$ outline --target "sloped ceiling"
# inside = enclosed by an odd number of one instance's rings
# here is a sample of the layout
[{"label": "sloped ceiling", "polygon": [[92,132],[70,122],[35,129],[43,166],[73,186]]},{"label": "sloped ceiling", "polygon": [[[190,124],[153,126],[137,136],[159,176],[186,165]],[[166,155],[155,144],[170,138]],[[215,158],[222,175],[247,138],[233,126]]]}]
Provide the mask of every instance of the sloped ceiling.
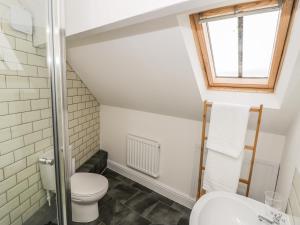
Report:
[{"label": "sloped ceiling", "polygon": [[[201,120],[201,109],[202,101],[199,90],[195,82],[195,78],[176,17],[172,16],[155,20],[88,37],[67,41],[68,50],[67,55],[69,62],[89,88],[102,104],[121,107],[179,117],[196,120]],[[285,134],[300,105],[300,57],[298,53],[297,66],[294,70],[295,75],[291,78],[290,85],[284,99],[281,109],[266,109],[264,113],[262,127],[264,131],[281,134]],[[254,127],[255,121],[251,119],[251,126]]]},{"label": "sloped ceiling", "polygon": [[78,72],[89,88],[102,104],[124,107],[139,110],[175,116],[193,119],[199,119],[200,109],[202,103],[186,53],[179,28],[175,17],[162,19],[150,23],[137,25],[103,34],[90,38],[69,43],[68,50],[68,58],[69,62]]}]

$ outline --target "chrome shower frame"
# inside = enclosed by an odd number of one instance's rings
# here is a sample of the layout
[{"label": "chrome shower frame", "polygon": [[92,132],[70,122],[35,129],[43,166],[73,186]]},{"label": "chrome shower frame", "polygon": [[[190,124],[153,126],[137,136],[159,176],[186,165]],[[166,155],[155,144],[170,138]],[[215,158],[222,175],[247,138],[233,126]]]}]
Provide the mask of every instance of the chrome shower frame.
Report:
[{"label": "chrome shower frame", "polygon": [[54,160],[56,181],[57,220],[59,225],[65,225],[72,224],[71,200],[70,179],[70,161],[71,157],[70,156],[71,152],[69,151],[67,106],[66,65],[65,42],[65,25],[64,8],[65,0],[47,0],[48,4],[47,33],[47,63],[50,76],[51,86],[52,115],[53,133]]}]

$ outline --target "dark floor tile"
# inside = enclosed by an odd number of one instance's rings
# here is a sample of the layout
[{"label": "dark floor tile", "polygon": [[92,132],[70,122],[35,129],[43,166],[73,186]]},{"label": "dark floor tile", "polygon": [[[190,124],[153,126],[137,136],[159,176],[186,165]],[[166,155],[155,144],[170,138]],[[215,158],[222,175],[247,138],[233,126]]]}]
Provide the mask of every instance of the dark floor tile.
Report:
[{"label": "dark floor tile", "polygon": [[136,213],[132,211],[127,215],[127,216],[120,221],[119,225],[149,225],[151,222],[145,218]]},{"label": "dark floor tile", "polygon": [[175,202],[171,205],[172,208],[177,210],[178,211],[184,216],[187,218],[189,218],[191,211],[192,210]]},{"label": "dark floor tile", "polygon": [[51,221],[55,224],[58,224],[57,217],[55,215],[55,219],[54,219]]},{"label": "dark floor tile", "polygon": [[177,225],[189,225],[189,219],[185,217],[181,218],[178,222]]},{"label": "dark floor tile", "polygon": [[[55,224],[56,216],[56,206],[55,204],[51,204],[53,205],[49,207],[48,204],[46,204],[42,207],[32,216],[23,224],[26,225],[30,225],[34,224],[39,225],[41,224],[42,225],[46,224],[50,222],[54,222]],[[55,202],[54,198],[52,199],[53,201],[51,202]]]},{"label": "dark floor tile", "polygon": [[170,206],[174,203],[174,202],[166,197],[163,196],[155,192],[153,192],[150,194],[153,198],[157,199],[162,202]]},{"label": "dark floor tile", "polygon": [[101,206],[106,204],[106,202],[110,201],[112,199],[107,193],[104,197],[99,200],[98,205]]},{"label": "dark floor tile", "polygon": [[174,225],[178,223],[182,216],[182,214],[169,206],[162,203],[158,203],[146,217],[148,219],[153,223],[158,224]]},{"label": "dark floor tile", "polygon": [[114,177],[107,177],[109,185],[108,190],[115,188],[116,186],[122,183],[123,182],[118,179]]},{"label": "dark floor tile", "polygon": [[44,225],[57,225],[57,224],[50,221],[51,222],[49,222]]},{"label": "dark floor tile", "polygon": [[99,225],[101,222],[100,223],[99,219],[96,220],[91,222],[85,223],[72,222],[72,225]]},{"label": "dark floor tile", "polygon": [[116,200],[117,199],[110,198],[110,200],[105,202],[105,204],[100,206],[99,209],[99,220],[107,225],[119,225],[122,219],[123,219],[132,212],[131,211],[131,210],[123,205],[120,201]]},{"label": "dark floor tile", "polygon": [[95,166],[94,164],[86,163],[84,164],[78,168],[77,172],[86,172],[91,173],[95,172]]},{"label": "dark floor tile", "polygon": [[109,189],[111,189],[115,187],[116,186],[121,183],[129,185],[133,185],[135,182],[115,172],[111,170],[107,169],[106,169],[102,175],[103,175],[108,179],[109,185]]},{"label": "dark floor tile", "polygon": [[132,180],[128,178],[121,175],[117,176],[116,178],[120,180],[124,183],[128,185],[132,185],[136,183]]},{"label": "dark floor tile", "polygon": [[108,169],[104,169],[106,170],[101,174],[107,177],[118,177],[119,175],[119,174],[107,168]]},{"label": "dark floor tile", "polygon": [[134,183],[132,186],[139,189],[140,190],[144,192],[150,193],[153,191],[148,188],[138,183]]},{"label": "dark floor tile", "polygon": [[127,201],[126,201],[125,205],[139,213],[142,214],[144,213],[153,206],[158,203],[158,200],[152,197],[148,194],[144,192],[139,192]]},{"label": "dark floor tile", "polygon": [[138,192],[138,189],[135,188],[129,185],[127,185],[122,183],[118,185],[112,189],[108,191],[108,195],[120,201],[124,202],[134,195],[134,194]]}]

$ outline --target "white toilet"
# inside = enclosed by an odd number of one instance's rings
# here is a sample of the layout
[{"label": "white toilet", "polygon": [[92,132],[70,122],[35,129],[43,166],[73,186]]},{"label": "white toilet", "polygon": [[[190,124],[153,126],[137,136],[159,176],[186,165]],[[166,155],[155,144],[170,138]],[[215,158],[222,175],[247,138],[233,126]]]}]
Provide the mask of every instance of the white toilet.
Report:
[{"label": "white toilet", "polygon": [[98,201],[106,194],[108,187],[108,180],[103,176],[98,174],[90,173],[75,173],[71,178],[72,215],[72,220],[75,222],[81,222],[81,223],[93,221],[97,219],[99,215],[98,208]]},{"label": "white toilet", "polygon": [[[99,215],[98,208],[98,202],[106,193],[108,189],[108,180],[103,176],[98,174],[90,173],[76,173],[71,176],[71,188],[72,210],[72,221],[77,222],[84,223],[93,221],[97,219]],[[52,150],[40,156],[39,160],[40,170],[43,187],[47,192],[47,197],[50,206],[50,192],[55,193],[55,173],[53,161],[54,158]]]}]

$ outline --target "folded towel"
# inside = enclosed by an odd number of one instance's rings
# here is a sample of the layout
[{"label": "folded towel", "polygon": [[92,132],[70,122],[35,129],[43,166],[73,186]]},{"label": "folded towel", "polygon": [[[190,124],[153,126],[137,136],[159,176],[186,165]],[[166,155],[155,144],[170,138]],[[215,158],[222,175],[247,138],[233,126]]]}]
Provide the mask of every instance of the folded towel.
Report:
[{"label": "folded towel", "polygon": [[249,106],[236,105],[213,103],[211,113],[207,144],[207,148],[224,154],[235,158],[239,157],[244,148],[244,145],[247,128],[249,116],[249,112],[250,108]]},{"label": "folded towel", "polygon": [[241,152],[238,158],[233,158],[215,151],[208,149],[206,162],[204,174],[203,187],[207,192],[216,191],[225,191],[234,193],[238,192],[237,191],[243,160],[244,152]]}]

